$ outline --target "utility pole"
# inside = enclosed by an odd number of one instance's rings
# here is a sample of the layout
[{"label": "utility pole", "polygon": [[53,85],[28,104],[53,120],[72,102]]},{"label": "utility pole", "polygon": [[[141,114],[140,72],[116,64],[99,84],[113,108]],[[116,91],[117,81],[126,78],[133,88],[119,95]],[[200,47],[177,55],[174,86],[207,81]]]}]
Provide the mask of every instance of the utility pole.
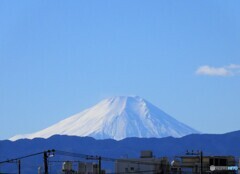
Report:
[{"label": "utility pole", "polygon": [[186,155],[195,155],[199,156],[200,160],[200,174],[204,173],[203,172],[203,152],[201,151],[193,152],[195,151],[190,152],[188,151],[187,150]]},{"label": "utility pole", "polygon": [[200,151],[200,174],[204,173],[203,172],[203,153],[204,152]]},{"label": "utility pole", "polygon": [[48,174],[48,156],[47,151],[44,151],[43,155],[44,161],[44,174]]},{"label": "utility pole", "polygon": [[101,174],[101,156],[98,157],[98,161],[99,165],[98,163],[99,167],[99,172],[97,173]]},{"label": "utility pole", "polygon": [[19,160],[17,161],[18,165],[18,174],[21,174],[21,161]]},{"label": "utility pole", "polygon": [[18,174],[21,174],[21,159],[23,159],[31,157],[38,155],[43,154],[44,162],[45,174],[48,174],[48,157],[50,157],[54,156],[54,154],[55,150],[53,148],[52,150],[44,151],[36,153],[35,153],[28,155],[23,156],[16,158],[14,158],[9,160],[9,159],[4,161],[0,161],[0,164],[9,163],[13,163],[11,162],[17,163],[18,169]]},{"label": "utility pole", "polygon": [[48,170],[48,159],[49,157],[53,157],[55,152],[55,150],[53,149],[51,150],[45,151],[43,152],[44,166],[44,174],[48,174],[49,173]]}]

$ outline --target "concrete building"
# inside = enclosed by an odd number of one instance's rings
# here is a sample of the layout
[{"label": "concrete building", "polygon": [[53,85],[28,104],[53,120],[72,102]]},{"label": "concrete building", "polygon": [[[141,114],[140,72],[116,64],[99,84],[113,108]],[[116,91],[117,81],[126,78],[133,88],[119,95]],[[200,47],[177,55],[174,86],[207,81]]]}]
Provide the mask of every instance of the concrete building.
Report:
[{"label": "concrete building", "polygon": [[[89,162],[79,162],[77,166],[77,169],[73,169],[73,165],[71,161],[67,161],[63,163],[62,168],[62,172],[65,174],[99,174],[99,171],[98,164],[93,163]],[[104,171],[102,171],[101,174],[104,174]]]},{"label": "concrete building", "polygon": [[62,172],[65,174],[74,174],[75,172],[72,168],[72,162],[68,161],[67,161],[63,163],[62,166]]},{"label": "concrete building", "polygon": [[[174,160],[171,164],[171,173],[181,174],[184,173],[189,173],[193,174],[198,173],[205,173],[224,174],[232,174],[237,172],[238,166],[236,166],[236,162],[234,157],[232,156],[202,156],[202,161],[200,156],[181,156]],[[201,171],[201,167],[202,165],[202,169]]]},{"label": "concrete building", "polygon": [[120,159],[116,160],[115,165],[115,173],[138,173],[157,174],[164,174],[169,173],[170,166],[167,158],[155,158],[152,153],[152,151],[142,151],[141,154],[140,158],[130,159]]},{"label": "concrete building", "polygon": [[98,165],[93,163],[79,163],[78,166],[78,174],[98,174]]}]

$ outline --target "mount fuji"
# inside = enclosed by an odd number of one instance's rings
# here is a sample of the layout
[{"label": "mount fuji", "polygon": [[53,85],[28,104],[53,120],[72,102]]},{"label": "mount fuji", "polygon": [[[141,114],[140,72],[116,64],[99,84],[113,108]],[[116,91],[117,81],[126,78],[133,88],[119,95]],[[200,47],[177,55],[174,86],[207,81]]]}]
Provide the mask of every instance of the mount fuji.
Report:
[{"label": "mount fuji", "polygon": [[37,132],[31,134],[19,135],[15,136],[9,139],[13,141],[20,139],[31,139],[39,137],[43,138],[47,138],[56,134],[61,135],[72,135],[79,136],[83,137],[88,136],[92,137],[96,139],[111,139],[120,140],[125,138],[132,137],[148,138],[153,137],[160,138],[169,136],[176,137],[181,137],[186,135],[195,133],[199,133],[199,132],[188,126],[178,121],[149,102],[144,99],[137,96],[122,96],[118,97],[114,97],[103,100],[96,105],[92,107],[74,115],[63,120],[47,128]]}]

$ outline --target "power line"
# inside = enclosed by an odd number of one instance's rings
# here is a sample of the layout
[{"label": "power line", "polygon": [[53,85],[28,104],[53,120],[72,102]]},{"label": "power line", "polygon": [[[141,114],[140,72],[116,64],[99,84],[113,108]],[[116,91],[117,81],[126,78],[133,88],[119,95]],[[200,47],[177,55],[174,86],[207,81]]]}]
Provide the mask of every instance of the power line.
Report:
[{"label": "power line", "polygon": [[55,151],[53,148],[52,150],[42,151],[43,152],[34,153],[32,154],[19,157],[10,159],[4,161],[0,161],[0,164],[9,163],[17,163],[18,165],[18,174],[21,174],[21,160],[27,158],[35,156],[42,154],[44,155],[44,164],[45,174],[48,174],[48,166],[47,161],[49,160],[47,160],[50,154],[55,152]]},{"label": "power line", "polygon": [[8,163],[15,162],[15,161],[27,158],[38,155],[45,153],[43,152],[40,152],[36,153],[28,155],[15,158],[6,160],[4,161],[0,161],[0,164],[4,163]]},{"label": "power line", "polygon": [[55,150],[53,149],[51,150],[49,150],[40,152],[27,155],[15,158],[9,159],[4,161],[0,161],[0,164],[5,163],[15,162],[15,161],[27,158],[34,156],[36,156],[41,154],[55,152]]},{"label": "power line", "polygon": [[[159,162],[156,162],[144,160],[144,158],[141,159],[143,159],[142,161],[138,160],[130,159],[117,159],[115,158],[103,157],[101,155],[101,160],[105,161],[116,162],[116,161],[124,163],[132,163],[139,164],[152,165],[159,164]],[[97,160],[100,156],[96,156],[83,154],[70,152],[63,151],[57,150],[55,150],[56,154],[60,155],[73,157],[77,157],[89,160]]]},{"label": "power line", "polygon": [[[101,166],[101,161],[112,162],[124,163],[142,165],[150,165],[154,166],[155,165],[159,165],[164,168],[169,167],[171,167],[170,166],[167,159],[161,158],[154,158],[146,159],[142,158],[138,159],[119,159],[107,157],[98,156],[83,154],[79,153],[57,150],[51,149],[53,150],[49,150],[31,154],[10,159],[4,161],[0,161],[0,164],[7,163],[14,163],[18,162],[23,159],[28,158],[42,154],[44,159],[44,168],[45,174],[48,174],[48,163],[57,163],[69,161],[72,162],[83,162],[86,160],[97,160],[99,165],[99,172],[100,174]],[[84,159],[86,159],[82,161],[78,160],[62,160],[48,161],[49,156],[50,157],[54,155],[66,156],[71,157]],[[159,170],[147,170],[143,171],[130,171],[122,172],[108,173],[110,174],[114,174],[133,173],[142,173],[159,172]],[[196,154],[192,152],[193,153],[188,152],[187,155],[202,155],[201,150],[198,154],[198,151]],[[20,167],[22,166],[18,166],[19,170],[18,174],[20,174]],[[189,171],[184,171],[185,174]],[[191,173],[195,173],[192,170]]]}]

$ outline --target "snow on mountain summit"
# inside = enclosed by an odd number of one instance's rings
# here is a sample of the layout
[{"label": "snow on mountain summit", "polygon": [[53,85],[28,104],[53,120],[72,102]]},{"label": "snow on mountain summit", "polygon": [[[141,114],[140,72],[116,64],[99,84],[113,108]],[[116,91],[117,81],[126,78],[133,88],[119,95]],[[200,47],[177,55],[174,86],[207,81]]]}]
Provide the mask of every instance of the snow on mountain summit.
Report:
[{"label": "snow on mountain summit", "polygon": [[110,139],[120,140],[129,137],[165,137],[169,136],[178,137],[194,133],[198,133],[197,131],[182,123],[178,121],[147,101],[137,96],[125,97],[127,96],[122,96],[118,97],[114,97],[103,100],[96,105],[79,113],[65,119],[45,129],[35,133],[31,134],[21,135],[16,135],[9,140],[15,140],[25,138],[32,139],[38,137],[47,138],[55,134],[64,135],[87,136],[93,137],[97,139],[105,139],[112,138]]}]

